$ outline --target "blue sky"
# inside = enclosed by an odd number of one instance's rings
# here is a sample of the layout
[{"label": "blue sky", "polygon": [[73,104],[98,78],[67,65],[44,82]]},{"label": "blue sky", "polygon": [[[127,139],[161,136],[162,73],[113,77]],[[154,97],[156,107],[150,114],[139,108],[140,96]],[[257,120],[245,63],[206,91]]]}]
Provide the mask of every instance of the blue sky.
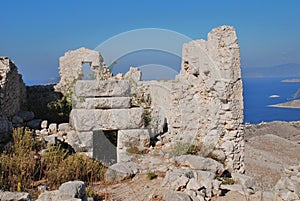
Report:
[{"label": "blue sky", "polygon": [[0,0],[1,6],[0,17],[1,21],[0,42],[0,55],[7,56],[15,61],[26,82],[46,80],[49,78],[58,76],[58,60],[66,51],[83,47],[94,49],[98,45],[111,37],[126,31],[143,28],[157,28],[173,30],[194,39],[206,38],[208,32],[213,28],[224,24],[234,26],[237,32],[241,49],[242,66],[246,68],[261,66],[268,66],[287,63],[300,63],[300,0],[272,0],[258,1],[218,0],[204,1],[200,0],[182,1],[156,0],[146,1],[128,0],[124,1],[76,0],[29,0],[25,1],[17,0]]}]

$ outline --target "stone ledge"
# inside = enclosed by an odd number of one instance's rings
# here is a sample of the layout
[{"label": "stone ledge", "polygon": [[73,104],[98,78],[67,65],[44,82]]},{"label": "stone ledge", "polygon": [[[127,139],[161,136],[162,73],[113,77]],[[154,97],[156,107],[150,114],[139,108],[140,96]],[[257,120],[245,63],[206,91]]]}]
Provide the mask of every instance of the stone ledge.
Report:
[{"label": "stone ledge", "polygon": [[144,149],[150,147],[150,134],[148,129],[132,129],[128,130],[119,130],[118,133],[118,148],[121,149],[135,146],[136,147],[142,149]]},{"label": "stone ledge", "polygon": [[130,84],[128,80],[108,80],[110,81],[104,80],[78,80],[76,83],[74,91],[76,96],[83,97],[129,97],[130,95]]},{"label": "stone ledge", "polygon": [[132,108],[130,109],[110,109],[106,110],[98,109],[72,109],[70,116],[70,121],[73,128],[78,131],[106,130],[122,130],[138,128],[144,128],[144,108]]},{"label": "stone ledge", "polygon": [[121,109],[130,108],[131,106],[131,98],[129,97],[113,97],[109,98],[86,98],[85,101],[81,102],[77,102],[75,108],[79,109],[83,108],[88,109]]}]

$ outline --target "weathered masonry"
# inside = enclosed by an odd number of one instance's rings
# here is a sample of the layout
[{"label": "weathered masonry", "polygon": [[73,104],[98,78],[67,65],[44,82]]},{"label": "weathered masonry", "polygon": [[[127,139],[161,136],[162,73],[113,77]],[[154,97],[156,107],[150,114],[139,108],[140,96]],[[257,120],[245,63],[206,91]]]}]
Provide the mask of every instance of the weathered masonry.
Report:
[{"label": "weathered masonry", "polygon": [[[244,172],[244,145],[243,110],[243,95],[240,64],[240,51],[236,34],[234,28],[229,26],[223,26],[213,29],[208,35],[208,40],[195,40],[183,45],[181,70],[175,80],[165,81],[142,81],[135,79],[131,79],[126,76],[122,78],[111,78],[106,80],[77,81],[74,90],[76,105],[73,109],[70,120],[74,129],[80,133],[89,132],[101,130],[109,130],[118,132],[118,153],[121,153],[124,145],[128,144],[133,140],[141,147],[148,147],[149,135],[163,134],[169,143],[180,141],[200,145],[205,147],[220,159],[224,161],[228,169],[232,171]],[[144,109],[140,107],[132,107],[130,103],[130,94],[143,93],[142,95],[149,95],[151,99],[152,118],[158,123],[154,133],[145,130],[143,121]],[[71,57],[62,59],[61,70],[62,82],[57,86],[61,86],[63,82],[74,83],[69,80],[81,78],[75,75],[69,79],[67,73],[73,69],[68,70],[65,64],[75,62],[81,64],[88,60],[78,59]],[[99,55],[92,52],[95,56],[88,61],[98,60],[95,64],[99,65]],[[123,156],[119,155],[119,161],[123,160]],[[79,66],[75,67],[79,73]],[[128,135],[125,139],[123,135]]]},{"label": "weathered masonry", "polygon": [[3,118],[10,118],[18,112],[20,111],[21,107],[26,101],[26,88],[24,83],[20,74],[18,74],[18,70],[16,66],[13,61],[12,61],[7,57],[0,57],[0,113],[1,111],[0,117]]}]

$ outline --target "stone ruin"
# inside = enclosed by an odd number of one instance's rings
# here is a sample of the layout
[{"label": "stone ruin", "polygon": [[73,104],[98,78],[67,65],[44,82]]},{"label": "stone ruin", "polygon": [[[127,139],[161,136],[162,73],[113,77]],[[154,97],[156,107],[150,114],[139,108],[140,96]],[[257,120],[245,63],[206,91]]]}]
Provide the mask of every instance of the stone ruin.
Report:
[{"label": "stone ruin", "polygon": [[[73,94],[74,106],[69,118],[73,129],[68,135],[68,139],[76,150],[88,152],[98,158],[111,158],[113,162],[127,161],[131,159],[126,153],[126,149],[134,146],[142,150],[150,146],[150,139],[163,144],[174,143],[179,141],[202,146],[220,160],[224,161],[230,171],[244,172],[244,142],[243,119],[243,102],[240,63],[240,52],[234,27],[222,26],[212,30],[208,35],[208,40],[195,40],[183,45],[182,54],[182,68],[175,80],[153,81],[141,81],[141,71],[132,68],[125,76],[113,76],[103,62],[103,59],[99,52],[83,48],[68,52],[60,58],[60,69],[61,81],[55,86],[55,90],[65,95]],[[1,80],[0,103],[2,119],[10,119],[20,111],[26,97],[26,88],[13,62],[6,57],[0,57]],[[88,63],[94,73],[95,80],[82,80],[84,76],[82,68],[83,63]],[[103,155],[95,150],[110,150],[105,146],[112,143],[111,148],[114,152],[113,156]],[[151,125],[145,125],[145,120],[151,111]],[[11,123],[2,121],[3,127],[10,129]],[[109,135],[114,136],[113,142],[105,141]]]},{"label": "stone ruin", "polygon": [[[103,68],[103,60],[98,52],[84,48],[68,52],[60,60],[60,67],[61,81],[55,88],[64,94],[74,86],[74,99],[76,103],[70,115],[70,121],[73,128],[77,133],[79,147],[89,143],[88,151],[92,152],[98,142],[105,138],[98,139],[96,131],[116,131],[118,135],[118,142],[117,148],[119,157],[117,161],[123,161],[121,156],[124,151],[124,145],[132,146],[132,140],[142,148],[149,145],[149,139],[158,137],[166,143],[184,142],[203,146],[216,157],[220,160],[224,161],[229,171],[244,172],[244,142],[243,119],[243,96],[240,63],[240,51],[234,27],[222,26],[212,30],[208,35],[208,40],[195,40],[183,45],[181,70],[175,80],[161,81],[140,81],[140,72],[135,69],[123,76],[113,77],[109,76],[105,81],[98,78],[92,81],[86,80],[78,80],[83,77],[81,67],[84,62],[91,63],[92,70]],[[151,98],[151,119],[157,123],[148,130],[144,130],[144,107],[133,107],[130,103],[130,90],[134,100],[138,96]],[[80,140],[80,135],[86,136],[88,132],[89,142],[85,139]]]},{"label": "stone ruin", "polygon": [[103,59],[99,52],[85,48],[80,48],[76,50],[66,52],[64,56],[60,57],[59,62],[60,64],[59,68],[60,78],[60,82],[55,86],[55,90],[60,92],[64,95],[73,90],[74,85],[77,80],[82,80],[84,77],[84,73],[82,67],[83,64],[86,63],[90,65],[92,71],[94,71],[97,79],[107,79],[104,75],[111,77],[110,73],[108,72],[105,74],[104,71],[108,69],[103,65]]},{"label": "stone ruin", "polygon": [[10,138],[10,134],[12,129],[12,124],[9,120],[17,113],[19,112],[26,102],[26,88],[21,76],[18,72],[17,68],[13,61],[12,61],[7,57],[0,57],[0,151],[4,146],[5,144],[9,142]]},{"label": "stone ruin", "polygon": [[[128,80],[111,80],[107,81],[101,80],[80,80],[75,83],[74,93],[76,100],[70,115],[70,123],[73,129],[75,129],[80,139],[86,140],[87,136],[93,142],[93,146],[87,146],[82,142],[81,147],[86,147],[92,156],[108,164],[122,161],[122,153],[126,153],[126,145],[122,147],[120,139],[124,139],[124,135],[136,139],[140,139],[144,137],[149,145],[149,133],[147,129],[144,129],[144,109],[141,107],[131,107],[130,85]],[[115,138],[118,137],[118,147],[117,145],[117,141],[113,142],[109,141],[110,136],[104,136],[108,131],[108,135],[115,135]],[[117,146],[118,150],[116,153],[116,147]]]},{"label": "stone ruin", "polygon": [[219,158],[225,158],[225,162],[229,169],[244,172],[244,166],[243,160],[244,154],[243,108],[243,94],[240,64],[240,51],[234,27],[222,26],[212,30],[208,35],[208,40],[196,40],[183,45],[182,56],[182,66],[179,74],[174,81],[170,81],[166,83],[150,82],[142,83],[150,86],[150,91],[153,107],[158,109],[160,115],[167,119],[169,133],[167,137],[172,141],[181,140],[192,143],[193,142],[197,144],[201,143],[214,153]]},{"label": "stone ruin", "polygon": [[24,105],[26,101],[26,87],[22,79],[22,77],[18,72],[18,70],[16,66],[13,61],[12,61],[7,57],[0,57],[0,109],[1,115],[0,113],[1,118],[7,119],[12,117],[14,115],[21,110],[22,105]]}]

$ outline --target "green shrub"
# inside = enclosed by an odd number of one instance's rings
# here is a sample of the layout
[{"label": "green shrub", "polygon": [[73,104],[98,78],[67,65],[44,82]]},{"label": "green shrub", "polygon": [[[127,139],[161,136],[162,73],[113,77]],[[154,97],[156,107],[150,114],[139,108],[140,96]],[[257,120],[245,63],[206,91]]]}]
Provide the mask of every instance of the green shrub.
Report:
[{"label": "green shrub", "polygon": [[190,154],[195,155],[200,151],[200,147],[194,144],[183,142],[176,142],[172,147],[170,152],[170,156],[177,156]]}]

